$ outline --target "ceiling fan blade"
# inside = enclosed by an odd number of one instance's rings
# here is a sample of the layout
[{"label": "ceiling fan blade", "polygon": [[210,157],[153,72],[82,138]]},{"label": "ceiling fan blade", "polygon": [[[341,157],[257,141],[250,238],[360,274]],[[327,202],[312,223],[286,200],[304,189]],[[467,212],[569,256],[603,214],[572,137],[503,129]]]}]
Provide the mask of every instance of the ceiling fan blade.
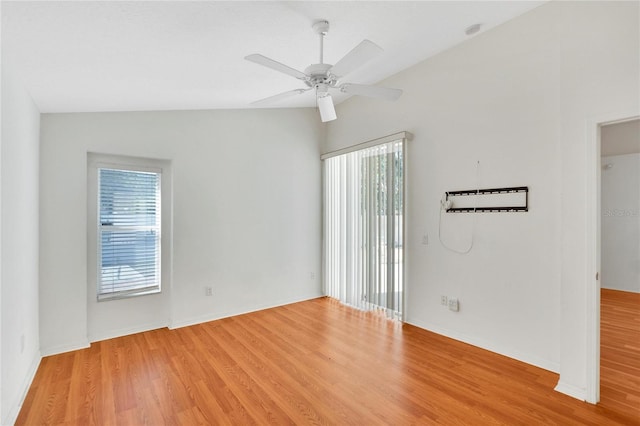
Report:
[{"label": "ceiling fan blade", "polygon": [[245,57],[246,60],[259,64],[272,69],[289,75],[302,80],[304,80],[308,77],[303,73],[288,66],[276,61],[259,54],[252,54]]},{"label": "ceiling fan blade", "polygon": [[330,71],[334,76],[341,77],[345,76],[357,68],[361,66],[383,52],[383,49],[378,46],[374,43],[368,40],[364,40],[354,48],[335,64]]},{"label": "ceiling fan blade", "polygon": [[340,86],[341,91],[348,94],[363,96],[388,100],[393,101],[397,100],[402,95],[403,91],[399,89],[364,85],[348,83],[346,83]]},{"label": "ceiling fan blade", "polygon": [[256,101],[252,102],[251,105],[257,105],[255,106],[274,104],[286,99],[305,92],[311,89],[309,88],[307,89],[297,89],[285,92],[278,94]]}]

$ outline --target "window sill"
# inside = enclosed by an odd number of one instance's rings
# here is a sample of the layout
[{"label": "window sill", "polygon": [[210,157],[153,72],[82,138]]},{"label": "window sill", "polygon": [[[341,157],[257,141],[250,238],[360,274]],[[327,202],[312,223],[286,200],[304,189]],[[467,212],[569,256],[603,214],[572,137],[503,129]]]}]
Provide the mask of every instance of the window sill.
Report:
[{"label": "window sill", "polygon": [[156,287],[152,288],[148,288],[136,290],[128,292],[100,294],[97,298],[97,302],[102,302],[106,301],[115,300],[125,299],[134,297],[143,296],[161,293],[161,289]]}]

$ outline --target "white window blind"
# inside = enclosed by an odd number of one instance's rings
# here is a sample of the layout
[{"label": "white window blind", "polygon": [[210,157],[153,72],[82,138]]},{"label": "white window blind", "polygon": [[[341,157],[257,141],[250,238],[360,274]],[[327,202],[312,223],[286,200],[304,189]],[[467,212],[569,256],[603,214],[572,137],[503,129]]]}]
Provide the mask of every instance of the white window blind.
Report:
[{"label": "white window blind", "polygon": [[98,300],[159,292],[161,288],[160,272],[161,246],[161,227],[160,172],[155,172],[109,168],[98,168],[98,196],[99,200],[98,217]]},{"label": "white window blind", "polygon": [[404,297],[403,293],[404,265],[403,261],[404,161],[404,139],[399,139],[324,159],[324,279],[326,294],[347,304],[363,310],[382,310],[389,316],[402,317]]}]

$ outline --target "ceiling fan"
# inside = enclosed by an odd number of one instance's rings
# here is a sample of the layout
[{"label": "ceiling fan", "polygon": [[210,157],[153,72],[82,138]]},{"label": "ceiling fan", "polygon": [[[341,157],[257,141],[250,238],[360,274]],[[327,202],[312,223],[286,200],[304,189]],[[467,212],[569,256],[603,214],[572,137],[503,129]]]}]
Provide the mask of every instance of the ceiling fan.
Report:
[{"label": "ceiling fan", "polygon": [[382,49],[371,41],[365,39],[334,65],[323,63],[323,47],[324,37],[329,31],[329,22],[325,20],[314,22],[312,28],[320,36],[320,48],[319,63],[310,65],[302,72],[259,54],[252,54],[245,57],[246,60],[259,64],[294,77],[302,81],[307,87],[285,92],[253,102],[252,105],[265,105],[275,103],[296,95],[315,89],[317,102],[322,122],[330,121],[337,118],[332,98],[328,91],[333,90],[339,90],[344,93],[394,101],[402,95],[403,90],[344,82],[340,80],[357,68],[363,65],[381,53]]}]

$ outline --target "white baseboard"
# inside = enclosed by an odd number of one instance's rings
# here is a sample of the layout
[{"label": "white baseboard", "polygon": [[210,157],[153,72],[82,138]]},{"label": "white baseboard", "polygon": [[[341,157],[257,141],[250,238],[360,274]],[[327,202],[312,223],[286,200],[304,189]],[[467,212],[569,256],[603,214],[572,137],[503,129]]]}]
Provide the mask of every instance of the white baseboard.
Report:
[{"label": "white baseboard", "polygon": [[233,311],[213,313],[194,317],[171,321],[166,321],[143,324],[138,326],[114,330],[90,335],[87,340],[73,343],[45,348],[41,348],[42,356],[49,356],[90,347],[90,343],[147,331],[167,327],[170,329],[174,329],[202,323],[215,320],[271,308],[313,299],[324,296],[320,291],[306,296],[283,299],[269,303],[237,309]]},{"label": "white baseboard", "polygon": [[168,327],[168,320],[164,320],[162,321],[154,322],[143,324],[137,325],[133,327],[128,327],[114,330],[110,330],[103,332],[90,335],[88,337],[89,342],[96,342],[129,335],[162,328]]},{"label": "white baseboard", "polygon": [[586,389],[581,388],[565,383],[560,380],[554,389],[556,391],[567,395],[582,401],[586,401]]},{"label": "white baseboard", "polygon": [[558,363],[530,354],[521,352],[509,347],[502,346],[483,339],[446,329],[437,325],[427,323],[423,323],[419,321],[406,321],[408,323],[432,332],[493,352],[518,360],[555,373],[559,373],[560,367]]},{"label": "white baseboard", "polygon": [[46,348],[41,348],[40,352],[43,357],[47,356],[54,355],[86,348],[90,347],[90,344],[88,340],[84,340],[73,343],[63,345],[59,345]]},{"label": "white baseboard", "polygon": [[6,417],[2,421],[1,425],[13,425],[16,421],[29,389],[34,378],[42,358],[41,353],[37,351],[29,367],[29,369],[21,386],[21,392],[8,408]]},{"label": "white baseboard", "polygon": [[168,329],[175,329],[203,323],[230,317],[277,307],[313,299],[323,297],[323,293],[319,292],[311,295],[300,297],[283,299],[269,303],[242,308],[232,311],[212,313],[195,317],[181,319],[172,321]]}]

